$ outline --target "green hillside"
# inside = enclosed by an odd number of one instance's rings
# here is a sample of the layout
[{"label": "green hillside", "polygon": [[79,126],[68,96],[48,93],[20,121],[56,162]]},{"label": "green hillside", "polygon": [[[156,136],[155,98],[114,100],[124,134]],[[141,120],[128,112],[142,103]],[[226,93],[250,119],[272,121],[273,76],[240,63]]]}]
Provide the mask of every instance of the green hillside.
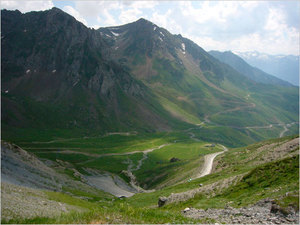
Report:
[{"label": "green hillside", "polygon": [[[280,87],[257,83],[227,65],[220,62],[191,41],[179,35],[174,35],[146,20],[141,19],[133,23],[117,27],[94,30],[89,29],[64,12],[56,8],[44,12],[21,14],[20,12],[2,11],[2,19],[3,35],[2,46],[4,54],[2,58],[2,90],[1,95],[2,109],[2,135],[4,139],[16,142],[26,136],[36,137],[35,141],[39,141],[42,133],[50,139],[57,137],[57,131],[61,138],[91,136],[113,132],[137,131],[143,133],[169,131],[182,131],[191,128],[203,128],[197,130],[199,139],[221,143],[231,146],[239,146],[272,137],[280,137],[280,127],[293,123],[288,132],[295,135],[298,124],[298,89],[294,87]],[[266,132],[254,127],[266,127],[272,125]],[[69,35],[71,28],[75,34]],[[48,24],[49,15],[53,16]],[[29,44],[21,45],[24,41]],[[73,52],[65,55],[64,52]],[[40,18],[39,23],[35,18]]]},{"label": "green hillside", "polygon": [[[186,207],[202,209],[217,209],[229,207],[233,209],[241,209],[241,207],[247,207],[264,199],[272,199],[278,206],[280,211],[288,215],[292,209],[298,210],[299,198],[299,137],[291,136],[285,138],[269,140],[241,148],[234,148],[218,156],[212,174],[201,178],[190,180],[185,180],[179,184],[168,186],[150,193],[140,193],[126,199],[106,198],[99,198],[86,193],[72,191],[72,196],[66,193],[46,192],[49,199],[73,205],[78,207],[82,207],[87,211],[76,211],[56,217],[39,217],[28,219],[16,219],[8,221],[2,219],[2,223],[101,223],[159,223],[163,222],[184,223],[214,223],[223,221],[204,217],[200,219],[196,219],[185,217],[182,211]],[[175,156],[181,159],[176,166],[185,168],[178,164],[183,163],[195,154],[198,155],[196,144],[203,145],[203,143],[191,143],[183,146],[183,142],[172,150],[171,146],[154,151],[155,155],[149,156],[148,163],[145,162],[145,169],[157,157],[163,161],[162,165],[171,157]],[[166,205],[162,207],[157,207],[158,198],[165,195],[169,199]],[[184,196],[181,201],[171,200],[174,195]],[[189,148],[188,154],[182,154],[181,147]],[[159,167],[151,167],[154,173],[161,171]],[[89,196],[89,200],[78,199],[77,196]],[[181,169],[174,172],[179,176],[185,169]],[[66,157],[64,160],[73,163],[72,159]],[[197,162],[197,166],[202,165]]]}]

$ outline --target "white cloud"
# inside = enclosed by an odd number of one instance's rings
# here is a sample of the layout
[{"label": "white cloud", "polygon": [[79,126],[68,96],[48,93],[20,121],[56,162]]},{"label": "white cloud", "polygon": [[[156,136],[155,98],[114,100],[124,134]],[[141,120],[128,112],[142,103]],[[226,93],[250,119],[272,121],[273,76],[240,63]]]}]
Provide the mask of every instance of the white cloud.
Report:
[{"label": "white cloud", "polygon": [[186,37],[188,38],[207,51],[211,50],[215,50],[224,51],[228,50],[226,43],[219,41],[217,41],[210,37],[205,37],[195,36],[187,35]]},{"label": "white cloud", "polygon": [[78,11],[71,6],[64,6],[63,8],[63,12],[64,11],[69,14],[71,15],[77,20],[81,22],[85,25],[87,26],[88,24],[87,22]]},{"label": "white cloud", "polygon": [[133,22],[140,18],[142,14],[142,11],[137,8],[131,8],[127,10],[123,10],[119,16],[119,20],[120,20],[122,24]]},{"label": "white cloud", "polygon": [[240,51],[252,51],[254,50],[271,54],[299,54],[299,28],[288,26],[287,19],[287,14],[286,7],[267,2],[234,2],[194,2],[187,1],[178,3],[182,13],[176,21],[184,27],[182,34],[196,42],[200,46],[208,50],[219,50],[223,51],[227,50]]},{"label": "white cloud", "polygon": [[244,2],[239,2],[239,4],[241,7],[251,11],[257,7],[259,6],[259,2],[257,1],[242,1]]},{"label": "white cloud", "polygon": [[158,5],[158,1],[146,1],[130,0],[132,1],[126,0],[121,1],[119,2],[123,4],[121,5],[124,7],[136,8],[141,9],[143,8],[144,9],[149,9],[153,8]]},{"label": "white cloud", "polygon": [[214,3],[207,1],[201,2],[201,4],[199,8],[194,7],[190,1],[183,1],[185,2],[180,2],[181,9],[184,16],[190,17],[193,20],[200,24],[203,24],[212,21],[220,23],[225,23],[227,18],[231,16],[235,16],[237,14],[238,6],[235,2],[212,2]]},{"label": "white cloud", "polygon": [[284,23],[285,19],[285,15],[284,14],[280,9],[270,8],[269,10],[269,14],[267,19],[266,24],[264,28],[267,30],[275,31],[280,29],[285,28],[285,24]]},{"label": "white cloud", "polygon": [[11,0],[7,1],[1,1],[1,8],[4,9],[13,10],[17,9],[24,13],[32,11],[37,11],[50,9],[55,6],[54,5],[52,1],[53,0],[39,1],[26,1],[22,0],[14,1]]},{"label": "white cloud", "polygon": [[156,24],[167,29],[169,29],[169,22],[171,15],[172,11],[170,8],[166,13],[162,14],[157,13],[159,12],[155,12],[152,14],[152,18],[150,18],[151,21]]},{"label": "white cloud", "polygon": [[103,12],[111,10],[120,8],[120,3],[116,1],[75,1],[75,7],[78,12],[85,18],[95,18],[103,13]]}]

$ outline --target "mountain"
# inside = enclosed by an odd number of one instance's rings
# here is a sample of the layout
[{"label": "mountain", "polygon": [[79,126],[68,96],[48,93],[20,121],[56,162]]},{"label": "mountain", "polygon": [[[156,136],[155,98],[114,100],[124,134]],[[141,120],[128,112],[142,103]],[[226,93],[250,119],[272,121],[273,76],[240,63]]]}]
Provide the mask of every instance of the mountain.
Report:
[{"label": "mountain", "polygon": [[89,29],[69,15],[54,7],[52,10],[22,14],[17,11],[2,11],[2,65],[1,69],[2,77],[2,124],[7,124],[18,127],[47,128],[59,128],[63,129],[76,128],[85,128],[93,130],[124,129],[135,129],[135,127],[142,127],[152,130],[165,130],[170,128],[167,122],[172,123],[169,119],[164,118],[162,110],[156,108],[155,100],[148,88],[130,75],[127,68],[115,62],[106,56],[109,46],[97,31]]},{"label": "mountain", "polygon": [[[1,85],[1,179],[1,223],[22,224],[64,224],[179,223],[187,224],[226,223],[299,223],[299,135],[285,136],[298,133],[299,94],[297,87],[266,84],[255,82],[229,65],[219,61],[190,40],[178,35],[173,35],[166,30],[144,19],[120,26],[90,29],[59,9],[54,8],[46,11],[22,14],[18,11],[1,11],[2,42]],[[265,139],[278,136],[283,138],[270,140]]]},{"label": "mountain", "polygon": [[[2,128],[5,138],[14,139],[31,131],[38,136],[43,131],[56,137],[58,130],[63,134],[90,134],[123,131],[155,132],[187,129],[201,124],[205,126],[202,131],[210,135],[202,135],[203,139],[214,137],[221,142],[225,140],[224,133],[230,144],[238,144],[231,138],[244,137],[237,140],[239,145],[274,136],[277,131],[266,134],[262,131],[248,132],[248,127],[298,122],[298,89],[294,87],[276,87],[255,82],[228,65],[217,60],[192,41],[179,35],[173,35],[166,30],[144,19],[126,25],[103,28],[96,30],[87,28],[71,16],[56,8],[47,11],[22,14],[18,11],[2,10],[2,58],[1,77]],[[217,135],[211,134],[217,129]]]},{"label": "mountain", "polygon": [[[215,125],[228,126],[232,128],[248,126],[255,124],[260,124],[273,123],[285,113],[272,117],[267,116],[283,110],[272,108],[282,105],[282,97],[277,98],[276,95],[283,96],[280,92],[291,91],[295,94],[284,96],[288,98],[293,96],[297,99],[297,88],[293,87],[283,87],[278,89],[270,85],[258,84],[231,67],[217,60],[197,45],[190,40],[185,38],[180,35],[172,35],[167,30],[156,25],[144,19],[141,19],[133,23],[121,26],[101,28],[99,30],[103,37],[109,40],[113,39],[110,43],[112,51],[110,55],[116,60],[129,68],[135,78],[143,82],[157,96],[160,101],[162,106],[174,116],[180,120],[194,124],[198,124],[204,120],[214,122]],[[255,102],[255,108],[251,103],[248,98],[248,94]],[[272,109],[266,113],[265,105],[271,106]],[[281,100],[275,104],[274,99]],[[289,108],[290,112],[296,110]],[[283,107],[287,110],[286,106]]]},{"label": "mountain", "polygon": [[291,83],[291,84],[299,86],[299,56],[291,55],[271,55],[262,53],[255,51],[253,52],[237,52],[236,54],[238,55],[251,65],[258,68],[283,80],[285,80]]},{"label": "mountain", "polygon": [[257,82],[267,84],[279,85],[284,86],[291,86],[291,84],[276,77],[266,73],[259,69],[251,66],[247,63],[240,57],[236,55],[229,51],[224,52],[216,51],[209,51],[210,54],[222,62],[223,62],[229,65],[238,71],[242,74],[246,76],[250,79]]}]

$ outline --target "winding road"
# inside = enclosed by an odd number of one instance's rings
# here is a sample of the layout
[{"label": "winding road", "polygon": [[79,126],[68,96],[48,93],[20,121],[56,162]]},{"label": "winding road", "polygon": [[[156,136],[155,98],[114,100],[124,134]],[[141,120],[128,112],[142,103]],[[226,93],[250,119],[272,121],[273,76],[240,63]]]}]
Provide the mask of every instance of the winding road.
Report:
[{"label": "winding road", "polygon": [[217,156],[224,153],[226,151],[228,151],[228,148],[224,147],[226,146],[221,145],[223,149],[223,151],[215,153],[209,154],[204,156],[204,162],[202,170],[195,178],[199,178],[207,175],[211,173],[213,165],[213,162],[216,156]]}]

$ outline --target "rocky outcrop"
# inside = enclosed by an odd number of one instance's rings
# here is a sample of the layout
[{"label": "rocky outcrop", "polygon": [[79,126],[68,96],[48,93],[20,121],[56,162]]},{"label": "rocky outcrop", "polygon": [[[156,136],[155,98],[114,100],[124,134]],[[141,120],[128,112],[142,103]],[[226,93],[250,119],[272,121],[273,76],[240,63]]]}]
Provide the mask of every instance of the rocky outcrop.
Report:
[{"label": "rocky outcrop", "polygon": [[161,197],[159,197],[158,203],[158,207],[162,207],[163,206],[167,203],[168,200],[169,199],[163,196]]},{"label": "rocky outcrop", "polygon": [[190,208],[192,209],[182,211],[183,215],[191,218],[200,219],[207,218],[214,219],[217,223],[236,224],[299,224],[299,212],[292,210],[287,213],[282,213],[279,206],[273,201],[269,199],[265,199],[260,201],[252,206],[248,207],[237,208],[227,207],[223,209],[206,209],[208,210]]},{"label": "rocky outcrop", "polygon": [[48,127],[72,128],[76,127],[101,130],[124,127],[132,127],[136,124],[141,124],[142,129],[165,129],[167,120],[152,106],[158,104],[144,84],[133,77],[127,67],[119,63],[110,53],[112,51],[109,40],[105,39],[98,30],[88,28],[71,16],[56,7],[52,9],[40,12],[31,12],[23,14],[18,11],[1,10],[1,17],[1,45],[2,49],[1,70],[1,88],[10,94],[2,97],[2,120],[10,126],[19,127],[28,127],[35,123],[38,127],[42,124]]},{"label": "rocky outcrop", "polygon": [[183,202],[195,197],[198,194],[204,194],[210,196],[214,196],[221,191],[231,185],[235,184],[242,178],[244,174],[240,174],[242,175],[235,176],[219,181],[203,186],[203,184],[199,184],[199,188],[192,189],[184,192],[175,193],[171,193],[168,197],[164,197],[164,199],[166,198],[165,202],[163,205],[176,202]]}]

